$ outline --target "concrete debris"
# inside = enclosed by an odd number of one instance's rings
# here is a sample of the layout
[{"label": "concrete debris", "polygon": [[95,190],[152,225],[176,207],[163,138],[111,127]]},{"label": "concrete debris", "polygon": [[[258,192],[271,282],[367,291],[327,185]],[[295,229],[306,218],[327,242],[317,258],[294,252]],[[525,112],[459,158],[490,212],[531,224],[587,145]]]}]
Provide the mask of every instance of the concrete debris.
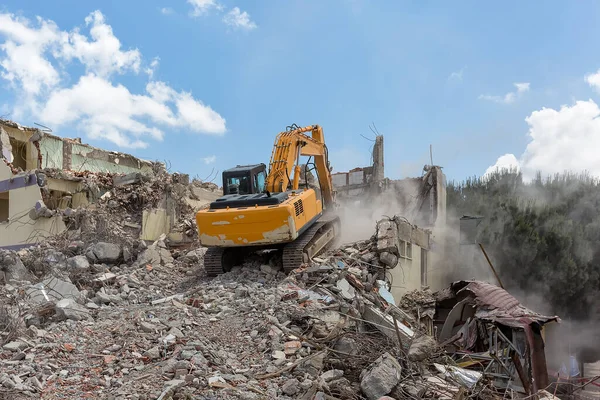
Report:
[{"label": "concrete debris", "polygon": [[77,303],[72,299],[62,299],[56,303],[55,309],[56,311],[56,315],[58,319],[70,319],[76,321],[82,320],[88,318],[90,315],[89,310],[83,306]]},{"label": "concrete debris", "polygon": [[74,270],[82,271],[86,271],[90,268],[90,264],[86,256],[78,255],[67,259],[66,264],[67,268]]},{"label": "concrete debris", "polygon": [[424,360],[434,355],[437,350],[438,346],[437,342],[431,336],[427,335],[422,335],[415,338],[410,345],[408,352],[408,357],[410,361],[415,361],[419,362]]},{"label": "concrete debris", "polygon": [[[477,375],[451,364],[451,356],[429,335],[421,317],[436,307],[412,294],[413,301],[403,297],[398,308],[385,272],[398,261],[398,233],[391,220],[380,221],[372,238],[328,251],[286,276],[272,253],[249,256],[243,264],[211,280],[206,276],[202,262],[206,249],[200,248],[190,235],[187,241],[173,240],[172,231],[165,230],[143,241],[132,225],[149,226],[143,219],[146,206],[170,208],[162,195],[193,187],[195,192],[212,186],[182,176],[168,177],[163,182],[134,175],[125,176],[113,185],[114,175],[68,173],[71,178],[79,178],[99,200],[106,193],[112,193],[92,207],[74,209],[63,216],[70,228],[57,236],[18,252],[0,251],[4,279],[0,285],[0,347],[0,384],[9,398],[38,397],[43,392],[58,398],[166,399],[179,398],[275,399],[418,398],[453,398],[464,389],[467,398],[494,399],[497,393],[487,380],[470,379]],[[179,204],[179,222],[192,219],[190,210]],[[114,201],[117,207],[109,210],[109,201]]]},{"label": "concrete debris", "polygon": [[80,293],[76,286],[70,282],[64,281],[54,277],[51,277],[26,289],[25,293],[32,302],[40,304],[53,301],[57,301],[66,298],[76,299],[80,297]]},{"label": "concrete debris", "polygon": [[121,256],[122,251],[120,246],[112,243],[99,242],[91,246],[86,253],[87,258],[92,262],[97,263],[106,263],[113,264],[117,262]]},{"label": "concrete debris", "polygon": [[386,352],[370,366],[363,374],[360,386],[362,391],[369,400],[376,400],[390,393],[395,386],[400,382],[402,368],[396,359]]},{"label": "concrete debris", "polygon": [[12,281],[27,281],[32,280],[33,276],[32,275],[23,264],[20,258],[14,253],[7,251],[0,251],[0,283],[2,280],[8,283]]}]

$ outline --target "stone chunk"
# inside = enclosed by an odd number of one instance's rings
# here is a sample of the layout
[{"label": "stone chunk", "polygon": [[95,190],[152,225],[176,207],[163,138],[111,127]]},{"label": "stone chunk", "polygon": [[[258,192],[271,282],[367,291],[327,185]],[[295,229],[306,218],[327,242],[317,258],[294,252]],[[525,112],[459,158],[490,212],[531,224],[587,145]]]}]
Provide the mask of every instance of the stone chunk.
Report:
[{"label": "stone chunk", "polygon": [[358,347],[355,340],[351,338],[342,337],[337,340],[334,346],[334,350],[345,354],[354,355],[358,354]]},{"label": "stone chunk", "polygon": [[321,352],[316,354],[305,360],[300,364],[300,370],[309,374],[316,377],[324,367],[324,363],[325,353]]},{"label": "stone chunk", "polygon": [[299,382],[298,380],[294,378],[295,379],[290,379],[286,381],[282,387],[282,389],[283,393],[289,396],[292,396],[299,392]]},{"label": "stone chunk", "polygon": [[28,346],[28,344],[24,342],[20,341],[16,340],[18,341],[13,341],[8,343],[3,346],[3,349],[10,351],[17,352],[26,349]]},{"label": "stone chunk", "polygon": [[385,251],[381,253],[380,253],[379,257],[380,261],[388,267],[394,269],[397,265],[399,260],[398,256],[392,253]]},{"label": "stone chunk", "polygon": [[152,245],[139,254],[137,260],[133,265],[137,268],[142,267],[149,265],[155,268],[156,267],[173,263],[174,259],[168,249],[154,245]]},{"label": "stone chunk", "polygon": [[66,298],[76,299],[80,297],[80,293],[76,286],[69,282],[61,280],[55,277],[51,277],[33,286],[26,290],[26,293],[33,302],[40,304],[55,301]]},{"label": "stone chunk", "polygon": [[361,374],[361,381],[360,386],[363,393],[369,400],[376,400],[390,393],[395,386],[400,382],[402,368],[398,362],[388,353],[384,353],[381,357],[374,362],[370,367]]},{"label": "stone chunk", "polygon": [[113,264],[117,262],[121,256],[122,251],[120,246],[115,244],[103,242],[98,242],[90,247],[86,253],[86,255],[90,262],[97,263],[102,263]]},{"label": "stone chunk", "polygon": [[399,256],[398,245],[399,243],[397,226],[395,222],[387,219],[383,219],[377,223],[377,243],[376,248],[378,253],[389,252]]},{"label": "stone chunk", "polygon": [[71,270],[80,271],[86,271],[90,268],[90,264],[86,256],[80,255],[78,255],[67,259],[66,264],[67,268]]},{"label": "stone chunk", "polygon": [[408,356],[409,360],[414,361],[422,361],[426,359],[436,350],[437,346],[437,342],[431,336],[425,335],[421,335],[413,340],[409,348],[408,352]]},{"label": "stone chunk", "polygon": [[15,280],[23,281],[26,280],[30,281],[33,277],[24,265],[18,255],[12,252],[6,252],[0,253],[0,279],[1,277],[1,271],[4,271],[5,277],[5,281],[8,282]]},{"label": "stone chunk", "polygon": [[61,319],[69,319],[77,321],[89,318],[90,314],[88,309],[81,305],[77,303],[72,299],[67,298],[59,301],[55,306],[56,315]]},{"label": "stone chunk", "polygon": [[343,377],[344,373],[342,370],[333,369],[325,372],[321,375],[321,377],[325,382],[329,382],[340,378]]},{"label": "stone chunk", "polygon": [[144,355],[145,356],[151,359],[157,359],[161,357],[160,353],[160,349],[157,347],[153,347],[145,352]]},{"label": "stone chunk", "polygon": [[279,273],[279,268],[275,266],[269,265],[261,265],[260,269],[263,273],[271,275],[277,275],[278,271]]}]

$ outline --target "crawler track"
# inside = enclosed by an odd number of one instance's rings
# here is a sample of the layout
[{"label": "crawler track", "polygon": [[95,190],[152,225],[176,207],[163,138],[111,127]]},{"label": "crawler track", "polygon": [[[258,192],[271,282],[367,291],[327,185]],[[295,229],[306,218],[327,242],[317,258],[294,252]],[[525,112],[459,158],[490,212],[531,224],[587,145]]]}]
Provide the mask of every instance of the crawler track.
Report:
[{"label": "crawler track", "polygon": [[299,267],[303,262],[308,262],[309,258],[316,256],[332,245],[339,235],[339,218],[334,216],[324,216],[313,226],[306,231],[295,241],[286,245],[283,250],[283,264],[284,272],[288,273]]},{"label": "crawler track", "polygon": [[284,247],[282,259],[284,272],[288,273],[297,268],[304,262],[304,249],[321,229],[325,226],[325,222],[318,222],[302,234],[300,238]]},{"label": "crawler track", "polygon": [[[305,262],[311,258],[319,254],[332,245],[339,233],[339,218],[332,216],[330,217],[323,217],[307,230],[296,240],[283,246],[282,257],[283,270],[286,274],[301,266]],[[244,257],[250,253],[250,248],[219,248],[216,247],[208,249],[204,256],[204,267],[206,272],[209,277],[214,277],[224,273],[230,271],[233,266],[243,262]]]},{"label": "crawler track", "polygon": [[225,272],[223,268],[223,256],[226,249],[214,247],[207,250],[204,256],[204,267],[206,272],[209,277],[214,277]]}]

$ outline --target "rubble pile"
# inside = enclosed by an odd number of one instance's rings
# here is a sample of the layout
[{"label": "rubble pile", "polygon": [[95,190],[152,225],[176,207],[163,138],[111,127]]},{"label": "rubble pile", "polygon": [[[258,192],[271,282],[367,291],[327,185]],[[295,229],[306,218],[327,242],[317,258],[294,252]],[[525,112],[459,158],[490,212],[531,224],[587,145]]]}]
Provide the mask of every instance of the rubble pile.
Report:
[{"label": "rubble pile", "polygon": [[197,234],[194,222],[194,211],[207,206],[209,202],[198,202],[206,192],[211,194],[219,189],[214,183],[206,183],[194,180],[191,184],[187,175],[167,172],[162,164],[154,163],[154,175],[149,176],[138,173],[122,175],[45,169],[43,173],[45,177],[65,179],[82,183],[81,192],[85,192],[90,204],[76,209],[67,208],[60,211],[68,231],[50,240],[54,247],[64,246],[72,240],[80,240],[86,243],[101,240],[131,246],[140,235],[143,225],[144,212],[160,209],[164,210],[173,222],[171,232],[180,232],[191,242],[195,241]]},{"label": "rubble pile", "polygon": [[372,240],[359,242],[328,253],[286,276],[270,252],[256,256],[230,272],[211,280],[204,275],[202,264],[204,249],[170,250],[163,238],[151,244],[137,240],[134,252],[119,243],[73,241],[59,250],[48,244],[31,249],[3,253],[4,284],[1,289],[3,301],[0,317],[0,383],[3,391],[13,398],[24,396],[43,398],[194,399],[230,398],[235,399],[361,399],[400,398],[454,398],[466,394],[476,398],[494,398],[494,392],[476,373],[456,367],[431,337],[426,335],[415,318],[393,304],[378,251],[383,249],[376,234]]}]

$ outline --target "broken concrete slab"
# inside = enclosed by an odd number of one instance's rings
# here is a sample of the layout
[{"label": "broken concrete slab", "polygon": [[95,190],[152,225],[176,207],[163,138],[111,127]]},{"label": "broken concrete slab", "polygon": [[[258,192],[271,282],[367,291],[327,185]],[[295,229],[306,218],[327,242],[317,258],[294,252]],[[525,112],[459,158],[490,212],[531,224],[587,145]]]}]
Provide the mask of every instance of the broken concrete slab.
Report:
[{"label": "broken concrete slab", "polygon": [[120,259],[122,252],[120,245],[110,243],[102,242],[98,242],[90,247],[87,251],[86,255],[90,262],[97,263],[101,263],[114,264]]},{"label": "broken concrete slab", "polygon": [[426,335],[421,335],[413,339],[408,351],[408,356],[409,360],[414,361],[420,362],[426,359],[432,355],[438,347],[436,340],[430,336]]},{"label": "broken concrete slab", "polygon": [[374,327],[375,327],[386,336],[392,340],[398,342],[398,331],[402,339],[402,344],[405,350],[408,350],[408,345],[416,333],[409,327],[397,320],[396,321],[397,331],[394,325],[394,320],[392,316],[383,312],[374,306],[370,305],[366,305],[363,314],[363,318],[367,321],[372,323]]},{"label": "broken concrete slab", "polygon": [[399,256],[400,255],[398,247],[399,243],[397,226],[395,222],[388,219],[384,219],[377,223],[376,245],[376,249],[378,253],[388,252]]},{"label": "broken concrete slab", "polygon": [[72,270],[81,271],[81,272],[89,270],[90,266],[90,264],[87,257],[82,255],[77,255],[66,260],[66,265],[68,269]]},{"label": "broken concrete slab", "polygon": [[364,395],[370,400],[376,400],[390,393],[395,386],[400,382],[402,368],[398,361],[388,353],[385,353],[365,370],[361,375],[361,379],[360,388]]},{"label": "broken concrete slab", "polygon": [[356,295],[355,289],[354,289],[346,279],[342,279],[337,282],[336,286],[340,291],[340,293],[344,299],[349,300],[353,300]]},{"label": "broken concrete slab", "polygon": [[37,284],[32,286],[26,290],[26,295],[35,303],[41,304],[48,302],[54,302],[66,298],[77,299],[80,297],[80,293],[76,286],[69,282],[59,279],[55,277],[51,277]]},{"label": "broken concrete slab", "polygon": [[6,282],[17,281],[29,281],[33,279],[33,276],[24,265],[18,255],[15,253],[7,251],[0,253],[0,271],[4,273],[4,278]]},{"label": "broken concrete slab", "polygon": [[136,183],[139,183],[142,179],[142,174],[140,173],[135,172],[126,175],[113,177],[113,185],[116,187],[124,186],[129,185]]},{"label": "broken concrete slab", "polygon": [[55,310],[56,314],[59,319],[68,319],[78,321],[86,319],[90,317],[90,313],[88,309],[81,305],[77,303],[72,299],[63,299],[57,302],[55,306]]}]

